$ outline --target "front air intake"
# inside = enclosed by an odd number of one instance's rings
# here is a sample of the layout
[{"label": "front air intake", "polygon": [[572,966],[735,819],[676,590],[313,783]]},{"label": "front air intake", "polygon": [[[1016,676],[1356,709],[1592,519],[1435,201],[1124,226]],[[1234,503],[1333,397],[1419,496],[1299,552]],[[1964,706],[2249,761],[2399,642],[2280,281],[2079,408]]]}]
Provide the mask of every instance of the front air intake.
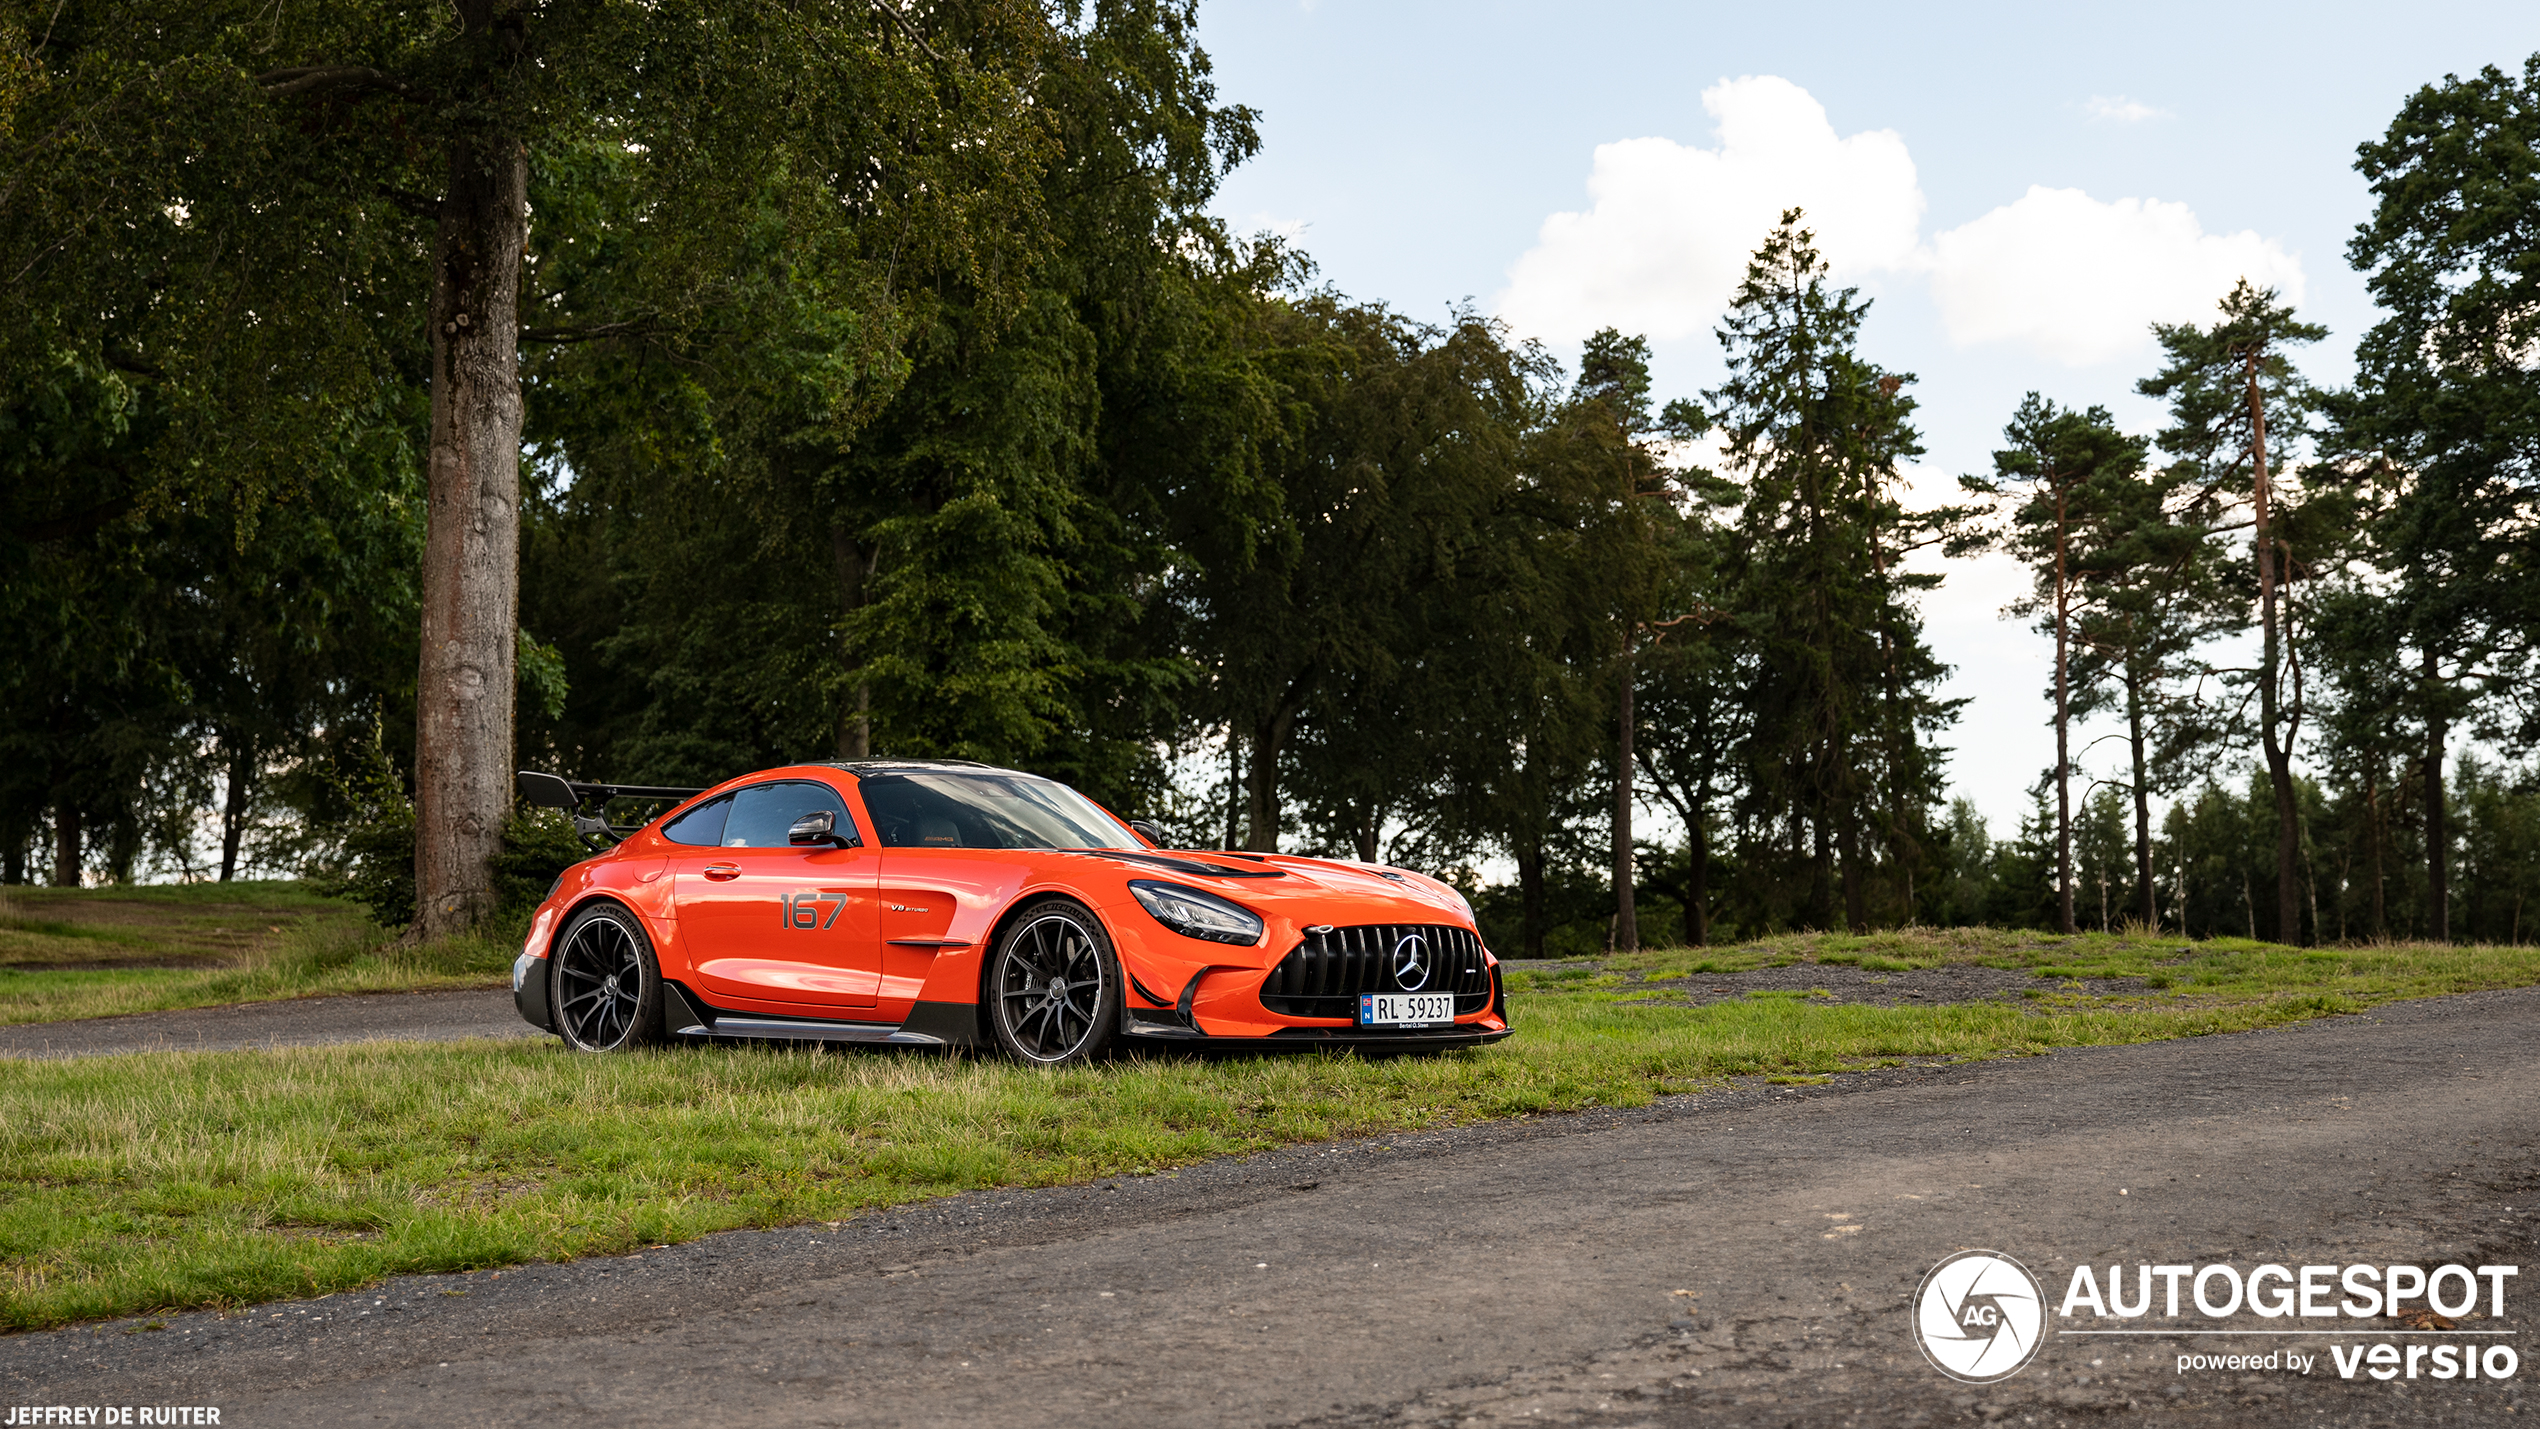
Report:
[{"label": "front air intake", "polygon": [[1277,965],[1260,986],[1265,1009],[1286,1016],[1355,1019],[1361,993],[1452,992],[1458,1016],[1482,1010],[1490,1001],[1491,983],[1480,938],[1470,930],[1446,925],[1365,925],[1312,933]]}]

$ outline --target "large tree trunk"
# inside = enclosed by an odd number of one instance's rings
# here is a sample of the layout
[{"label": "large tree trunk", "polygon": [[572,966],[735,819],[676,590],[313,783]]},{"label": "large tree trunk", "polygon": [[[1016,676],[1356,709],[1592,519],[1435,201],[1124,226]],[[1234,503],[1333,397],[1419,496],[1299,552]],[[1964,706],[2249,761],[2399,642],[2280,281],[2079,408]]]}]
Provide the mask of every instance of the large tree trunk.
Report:
[{"label": "large tree trunk", "polygon": [[2295,790],[2290,769],[2290,748],[2279,728],[2279,682],[2284,666],[2278,607],[2278,573],[2269,512],[2270,493],[2263,405],[2256,378],[2256,354],[2249,358],[2248,397],[2252,420],[2252,452],[2254,477],[2253,536],[2260,593],[2262,656],[2260,679],[2260,718],[2262,743],[2277,815],[2276,901],[2277,941],[2290,944],[2302,944],[2299,881],[2299,821]]},{"label": "large tree trunk", "polygon": [[226,883],[234,879],[247,814],[251,799],[255,765],[255,742],[252,737],[233,735],[224,740],[228,755],[222,829],[222,852],[218,881]]},{"label": "large tree trunk", "polygon": [[1634,882],[1632,810],[1633,798],[1633,712],[1634,680],[1630,640],[1627,634],[1620,672],[1617,759],[1614,784],[1611,854],[1616,910],[1610,946],[1613,951],[1636,951],[1639,947]]},{"label": "large tree trunk", "polygon": [[2141,701],[2141,682],[2130,673],[2125,684],[2132,777],[2132,798],[2135,827],[2135,853],[2138,913],[2145,926],[2157,937],[2159,927],[2149,822],[2148,768]]},{"label": "large tree trunk", "polygon": [[517,619],[521,397],[518,367],[518,286],[526,234],[524,149],[510,136],[482,133],[455,142],[439,226],[431,311],[433,356],[416,768],[417,938],[465,931],[494,910],[489,864],[510,802]]},{"label": "large tree trunk", "polygon": [[61,887],[78,887],[82,881],[82,813],[76,804],[65,801],[57,804],[55,811],[55,851],[53,885]]},{"label": "large tree trunk", "polygon": [[[2450,940],[2448,897],[2448,824],[2444,782],[2444,762],[2448,732],[2447,721],[2429,712],[2422,774],[2424,787],[2428,885],[2428,923],[2431,939],[2442,943]],[[2422,658],[2427,692],[2432,694],[2436,667],[2435,653],[2429,647]]]}]

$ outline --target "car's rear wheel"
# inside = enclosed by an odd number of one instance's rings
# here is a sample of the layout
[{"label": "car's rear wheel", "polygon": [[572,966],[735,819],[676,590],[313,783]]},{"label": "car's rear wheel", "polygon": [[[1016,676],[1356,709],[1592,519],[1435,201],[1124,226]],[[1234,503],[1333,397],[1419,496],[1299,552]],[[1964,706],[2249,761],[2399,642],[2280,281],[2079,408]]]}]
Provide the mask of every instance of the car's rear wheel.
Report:
[{"label": "car's rear wheel", "polygon": [[1090,912],[1072,903],[1054,900],[1028,910],[1010,924],[992,952],[983,988],[989,999],[989,1021],[999,1045],[1011,1055],[1032,1064],[1056,1067],[1096,1057],[1111,1041],[1118,1026],[1122,999],[1119,966],[1100,924]]},{"label": "car's rear wheel", "polygon": [[614,1051],[659,1040],[663,994],[657,960],[639,920],[629,911],[612,903],[597,903],[579,912],[559,935],[551,955],[550,1005],[556,1029],[570,1047],[586,1051]]}]

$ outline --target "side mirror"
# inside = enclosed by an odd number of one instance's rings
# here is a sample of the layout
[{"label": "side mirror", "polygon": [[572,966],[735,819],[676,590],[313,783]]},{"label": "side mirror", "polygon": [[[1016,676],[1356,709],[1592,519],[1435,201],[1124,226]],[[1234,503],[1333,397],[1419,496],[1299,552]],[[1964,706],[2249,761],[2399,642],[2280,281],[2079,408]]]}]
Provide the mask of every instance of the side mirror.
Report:
[{"label": "side mirror", "polygon": [[838,837],[835,832],[836,815],[830,810],[816,810],[802,816],[788,828],[788,841],[791,846],[847,846],[849,841]]},{"label": "side mirror", "polygon": [[1151,820],[1137,819],[1129,822],[1128,827],[1156,847],[1161,848],[1165,846],[1165,835],[1160,826]]}]

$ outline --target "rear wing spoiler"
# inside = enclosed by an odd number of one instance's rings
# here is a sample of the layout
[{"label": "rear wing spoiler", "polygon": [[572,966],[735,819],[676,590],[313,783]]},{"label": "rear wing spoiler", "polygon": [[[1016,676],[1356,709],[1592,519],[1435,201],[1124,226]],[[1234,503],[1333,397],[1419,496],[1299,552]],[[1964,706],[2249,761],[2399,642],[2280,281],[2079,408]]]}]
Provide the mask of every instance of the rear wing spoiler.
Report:
[{"label": "rear wing spoiler", "polygon": [[[578,834],[595,850],[622,841],[667,807],[704,792],[702,787],[643,786],[567,780],[551,773],[524,770],[516,772],[516,787],[521,798],[532,806],[554,808],[568,813]],[[636,801],[638,816],[632,824],[617,824],[607,817],[608,806],[620,800]]]}]

